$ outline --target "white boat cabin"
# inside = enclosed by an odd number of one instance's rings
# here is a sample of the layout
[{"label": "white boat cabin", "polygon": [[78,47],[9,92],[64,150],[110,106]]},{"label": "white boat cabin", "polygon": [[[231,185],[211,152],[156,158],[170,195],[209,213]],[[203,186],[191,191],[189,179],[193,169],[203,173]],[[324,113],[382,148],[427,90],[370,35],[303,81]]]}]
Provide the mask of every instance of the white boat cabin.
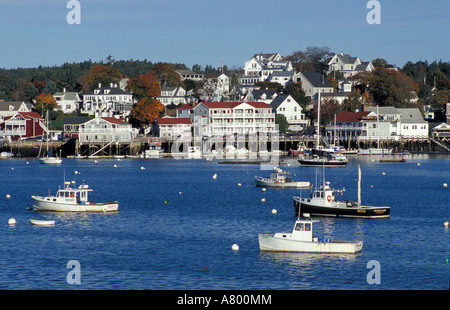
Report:
[{"label": "white boat cabin", "polygon": [[324,187],[323,185],[319,190],[315,190],[312,195],[312,199],[319,199],[323,200],[326,204],[330,204],[336,200],[335,194],[340,193],[342,194],[345,190],[346,189],[339,190],[335,190],[330,187],[330,182],[326,182]]},{"label": "white boat cabin", "polygon": [[81,185],[77,188],[71,188],[70,186],[70,182],[65,182],[66,188],[62,189],[59,189],[56,196],[56,200],[58,201],[62,201],[66,203],[70,203],[77,204],[77,203],[84,204],[88,203],[88,192],[93,190],[88,188],[88,185],[83,184]]},{"label": "white boat cabin", "polygon": [[273,236],[275,237],[300,241],[305,241],[310,242],[314,241],[313,238],[313,223],[317,222],[319,221],[309,220],[296,220],[292,233],[277,233]]}]

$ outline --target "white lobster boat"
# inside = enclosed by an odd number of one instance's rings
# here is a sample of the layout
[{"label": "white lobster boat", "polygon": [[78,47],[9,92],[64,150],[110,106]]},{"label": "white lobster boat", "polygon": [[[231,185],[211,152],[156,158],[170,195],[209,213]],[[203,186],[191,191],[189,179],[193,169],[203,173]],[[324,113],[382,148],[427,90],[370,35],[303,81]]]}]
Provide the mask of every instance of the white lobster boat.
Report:
[{"label": "white lobster boat", "polygon": [[278,167],[274,167],[273,171],[269,177],[265,177],[255,176],[256,186],[263,187],[268,187],[289,188],[306,188],[311,186],[310,182],[295,181],[291,179],[291,173],[284,171]]},{"label": "white lobster boat", "polygon": [[282,232],[273,234],[260,234],[258,235],[260,251],[271,251],[294,252],[316,253],[339,254],[337,253],[354,254],[362,251],[363,243],[362,241],[353,242],[351,241],[331,240],[326,238],[318,238],[313,235],[313,223],[318,222],[318,221],[309,219],[303,220],[297,218],[292,232]]},{"label": "white lobster boat", "polygon": [[33,207],[35,211],[48,211],[71,212],[113,212],[118,211],[118,201],[111,201],[104,203],[94,203],[88,201],[88,192],[94,191],[87,186],[89,185],[82,184],[77,188],[71,188],[70,186],[71,182],[64,182],[66,187],[58,190],[57,194],[54,196],[49,195],[47,196],[31,196],[33,203]]}]

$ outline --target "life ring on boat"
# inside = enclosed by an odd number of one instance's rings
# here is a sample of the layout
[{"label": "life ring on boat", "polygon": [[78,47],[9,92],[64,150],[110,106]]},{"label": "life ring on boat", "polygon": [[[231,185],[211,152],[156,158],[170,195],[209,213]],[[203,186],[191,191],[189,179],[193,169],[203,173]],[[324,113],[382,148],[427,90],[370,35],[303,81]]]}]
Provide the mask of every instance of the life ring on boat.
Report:
[{"label": "life ring on boat", "polygon": [[327,201],[330,202],[331,202],[332,198],[331,195],[328,195],[327,197]]}]

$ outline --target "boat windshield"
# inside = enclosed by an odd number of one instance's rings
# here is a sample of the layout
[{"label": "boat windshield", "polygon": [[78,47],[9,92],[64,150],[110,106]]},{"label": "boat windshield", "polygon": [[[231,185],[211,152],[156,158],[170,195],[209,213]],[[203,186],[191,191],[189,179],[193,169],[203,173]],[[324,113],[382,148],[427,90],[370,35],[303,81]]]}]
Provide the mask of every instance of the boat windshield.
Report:
[{"label": "boat windshield", "polygon": [[74,191],[58,191],[57,196],[57,197],[66,198],[72,198],[76,197],[76,192]]},{"label": "boat windshield", "polygon": [[298,231],[311,231],[311,223],[297,223],[295,227],[295,230]]}]

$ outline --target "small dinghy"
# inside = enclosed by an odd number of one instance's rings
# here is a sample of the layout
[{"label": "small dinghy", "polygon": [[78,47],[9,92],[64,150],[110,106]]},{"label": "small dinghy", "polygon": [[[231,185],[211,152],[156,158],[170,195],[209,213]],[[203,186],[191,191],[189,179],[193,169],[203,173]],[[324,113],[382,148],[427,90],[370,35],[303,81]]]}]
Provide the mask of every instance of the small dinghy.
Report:
[{"label": "small dinghy", "polygon": [[55,220],[40,220],[30,219],[30,221],[32,225],[43,226],[53,226],[55,224]]}]

